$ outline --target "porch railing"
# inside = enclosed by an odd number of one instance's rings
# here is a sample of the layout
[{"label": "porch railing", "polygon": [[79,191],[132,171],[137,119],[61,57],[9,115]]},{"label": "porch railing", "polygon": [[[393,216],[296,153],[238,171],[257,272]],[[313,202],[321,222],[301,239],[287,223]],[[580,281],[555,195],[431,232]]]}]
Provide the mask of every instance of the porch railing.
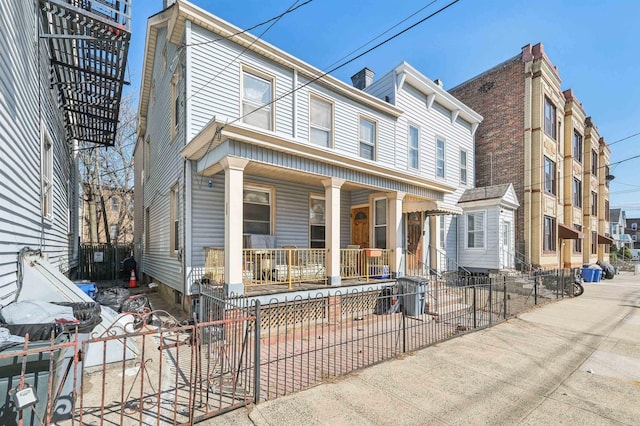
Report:
[{"label": "porch railing", "polygon": [[363,279],[367,281],[371,279],[384,279],[390,277],[389,261],[390,255],[390,250],[386,249],[368,248],[363,249],[340,249],[341,279]]}]

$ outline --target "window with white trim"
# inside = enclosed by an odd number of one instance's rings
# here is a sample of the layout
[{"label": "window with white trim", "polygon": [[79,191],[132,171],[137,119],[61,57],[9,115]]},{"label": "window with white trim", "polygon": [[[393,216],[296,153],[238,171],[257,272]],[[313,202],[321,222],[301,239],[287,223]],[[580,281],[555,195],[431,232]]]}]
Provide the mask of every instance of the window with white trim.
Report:
[{"label": "window with white trim", "polygon": [[470,212],[466,213],[467,248],[485,248],[485,211],[478,211],[476,212]]},{"label": "window with white trim", "polygon": [[245,186],[243,193],[243,230],[244,234],[254,234],[267,235],[271,234],[272,224],[272,191],[269,189],[255,187]]},{"label": "window with white trim", "polygon": [[544,187],[545,193],[556,195],[556,165],[554,161],[545,156],[544,159]]},{"label": "window with white trim", "polygon": [[582,183],[579,179],[575,178],[573,180],[573,201],[574,207],[581,208],[582,208]]},{"label": "window with white trim", "polygon": [[467,152],[461,149],[460,154],[460,181],[463,185],[467,183]]},{"label": "window with white trim", "polygon": [[441,139],[437,139],[436,146],[436,176],[443,178],[445,177],[445,141]]},{"label": "window with white trim", "polygon": [[309,204],[309,228],[310,248],[325,248],[325,209],[326,207],[325,198],[317,196],[311,196]]},{"label": "window with white trim", "polygon": [[273,130],[273,106],[272,102],[273,96],[273,79],[263,77],[247,71],[243,69],[242,107],[241,113],[243,122],[266,130]]},{"label": "window with white trim", "polygon": [[332,147],[333,119],[333,105],[329,102],[323,100],[316,96],[310,95],[310,142],[316,145],[327,147]]},{"label": "window with white trim", "polygon": [[446,231],[445,227],[446,225],[445,216],[440,214],[439,219],[439,245],[441,249],[445,249],[446,241]]},{"label": "window with white trim", "polygon": [[583,147],[583,138],[581,134],[576,130],[574,128],[573,139],[573,154],[574,160],[579,161],[577,162],[582,163]]},{"label": "window with white trim", "polygon": [[179,249],[179,191],[177,183],[171,188],[170,195],[170,254],[174,256],[176,255]]},{"label": "window with white trim", "polygon": [[41,161],[41,186],[42,202],[41,206],[43,216],[47,219],[52,219],[53,215],[53,148],[51,138],[47,130],[43,126],[42,130]]},{"label": "window with white trim", "polygon": [[377,248],[386,249],[387,247],[387,198],[374,199],[374,247]]},{"label": "window with white trim", "polygon": [[555,218],[548,216],[544,216],[543,242],[543,251],[547,252],[551,252],[556,250],[556,225]]},{"label": "window with white trim", "polygon": [[375,160],[375,152],[376,130],[376,126],[375,122],[366,119],[361,117],[359,127],[359,153],[360,157],[365,158],[371,160]]},{"label": "window with white trim", "polygon": [[545,97],[544,114],[544,130],[546,134],[555,140],[556,138],[556,107],[549,98]]},{"label": "window with white trim", "polygon": [[410,126],[409,130],[408,153],[409,167],[415,169],[419,169],[419,129],[414,126]]}]

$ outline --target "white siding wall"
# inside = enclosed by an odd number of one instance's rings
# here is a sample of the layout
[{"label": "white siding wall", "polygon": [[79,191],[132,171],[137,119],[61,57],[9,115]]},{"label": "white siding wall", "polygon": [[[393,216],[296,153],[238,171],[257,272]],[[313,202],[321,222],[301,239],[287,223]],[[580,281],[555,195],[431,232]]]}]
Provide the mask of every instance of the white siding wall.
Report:
[{"label": "white siding wall", "polygon": [[[17,255],[20,249],[27,246],[33,249],[41,249],[49,256],[49,260],[64,272],[77,265],[77,227],[78,187],[77,167],[70,148],[66,142],[62,116],[57,106],[56,95],[50,87],[48,58],[45,41],[40,41],[40,55],[37,48],[38,35],[35,3],[30,1],[12,0],[0,8],[0,104],[0,303],[5,304],[16,290]],[[41,174],[40,169],[41,121],[50,134],[53,144],[53,220],[43,220],[41,212]]]},{"label": "white siding wall", "polygon": [[[180,60],[174,59],[178,48],[167,41],[167,65],[163,74],[162,69],[162,52],[166,38],[166,29],[160,29],[158,33],[153,72],[156,96],[152,95],[155,100],[150,102],[148,115],[147,128],[144,140],[150,139],[150,177],[144,181],[144,206],[149,209],[149,243],[149,247],[145,247],[143,257],[143,272],[154,279],[183,292],[182,264],[178,256],[173,256],[170,246],[170,196],[172,187],[177,184],[180,209],[180,247],[183,248],[184,200],[184,176],[183,172],[184,162],[179,154],[184,145],[185,114],[184,103],[185,84],[184,73],[184,54],[180,55]],[[173,104],[171,97],[171,80],[177,69],[179,76],[177,91],[180,97],[179,125],[175,140],[171,142],[171,111]]]},{"label": "white siding wall", "polygon": [[[461,266],[475,268],[489,268],[496,269],[500,268],[499,261],[500,239],[500,209],[498,205],[484,208],[471,208],[465,209],[465,213],[460,216],[458,245],[460,245],[459,256],[459,263]],[[472,249],[467,248],[466,243],[467,224],[465,214],[470,213],[477,211],[484,211],[486,219],[485,226],[485,249],[480,249],[476,248]]]}]

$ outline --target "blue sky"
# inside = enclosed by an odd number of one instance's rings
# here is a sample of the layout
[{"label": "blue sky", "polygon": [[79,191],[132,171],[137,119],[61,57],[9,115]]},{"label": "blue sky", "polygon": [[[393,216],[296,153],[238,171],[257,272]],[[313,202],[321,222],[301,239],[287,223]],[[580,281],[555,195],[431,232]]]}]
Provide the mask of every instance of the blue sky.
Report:
[{"label": "blue sky", "polygon": [[[450,8],[390,42],[333,73],[335,77],[348,82],[351,75],[366,66],[381,76],[404,59],[432,79],[440,78],[450,88],[519,53],[523,45],[542,42],[551,61],[558,67],[564,89],[571,88],[608,142],[612,142],[640,132],[640,0],[461,0]],[[284,17],[263,36],[266,41],[314,66],[323,69],[428,4],[431,0],[314,0]],[[612,145],[611,172],[616,178],[611,184],[611,206],[625,208],[631,217],[640,217],[640,157],[615,165],[614,163],[640,154],[640,135]],[[241,28],[247,28],[281,13],[291,6],[295,0],[192,0],[193,3]],[[130,90],[139,91],[147,17],[162,10],[162,0],[133,0],[132,41],[129,58]],[[375,42],[381,40],[448,4],[450,0],[439,0]],[[265,26],[252,31],[258,36]]]}]

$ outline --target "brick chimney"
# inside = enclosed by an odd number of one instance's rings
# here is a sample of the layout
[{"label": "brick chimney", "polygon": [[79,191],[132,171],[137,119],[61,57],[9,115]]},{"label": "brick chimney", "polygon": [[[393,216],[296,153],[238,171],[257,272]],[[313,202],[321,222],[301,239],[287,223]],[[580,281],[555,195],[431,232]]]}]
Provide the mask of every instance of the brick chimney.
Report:
[{"label": "brick chimney", "polygon": [[365,67],[351,77],[352,83],[355,88],[362,90],[364,89],[373,83],[375,73],[371,70]]}]

